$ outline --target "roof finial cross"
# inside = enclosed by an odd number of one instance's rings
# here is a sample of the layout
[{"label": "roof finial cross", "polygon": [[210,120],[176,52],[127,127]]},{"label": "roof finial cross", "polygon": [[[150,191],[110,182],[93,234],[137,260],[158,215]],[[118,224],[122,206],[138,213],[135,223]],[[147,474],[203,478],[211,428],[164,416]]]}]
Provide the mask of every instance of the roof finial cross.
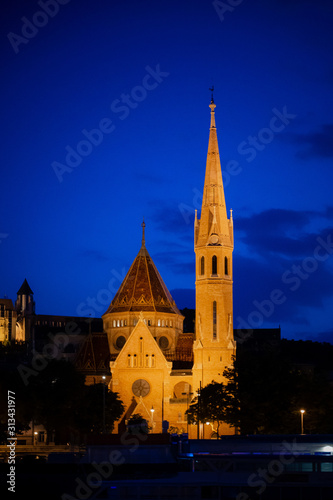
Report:
[{"label": "roof finial cross", "polygon": [[146,225],[144,221],[144,217],[143,220],[143,221],[141,225],[142,227],[142,248],[145,248],[145,229]]},{"label": "roof finial cross", "polygon": [[214,103],[213,93],[214,91],[214,86],[212,86],[212,87],[208,89],[212,92],[211,97],[211,103]]}]

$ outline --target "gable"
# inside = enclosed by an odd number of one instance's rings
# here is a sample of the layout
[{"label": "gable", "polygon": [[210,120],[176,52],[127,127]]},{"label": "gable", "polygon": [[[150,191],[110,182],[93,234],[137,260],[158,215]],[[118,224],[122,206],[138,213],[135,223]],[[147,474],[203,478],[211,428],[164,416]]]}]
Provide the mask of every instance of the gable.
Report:
[{"label": "gable", "polygon": [[141,317],[113,364],[113,368],[117,368],[130,366],[140,368],[144,368],[148,367],[152,368],[156,367],[157,368],[166,367],[170,370],[172,364],[167,361],[163,353]]}]

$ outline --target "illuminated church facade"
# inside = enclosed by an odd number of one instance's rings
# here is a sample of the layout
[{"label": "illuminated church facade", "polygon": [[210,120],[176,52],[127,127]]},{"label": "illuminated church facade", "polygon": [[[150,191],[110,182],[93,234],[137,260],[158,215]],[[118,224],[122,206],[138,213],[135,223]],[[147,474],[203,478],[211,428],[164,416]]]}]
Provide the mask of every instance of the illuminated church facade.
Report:
[{"label": "illuminated church facade", "polygon": [[[31,351],[42,352],[43,344],[58,335],[66,338],[62,357],[74,362],[79,370],[86,375],[86,384],[103,382],[108,384],[110,389],[118,393],[126,408],[123,417],[116,425],[114,432],[125,430],[127,421],[133,413],[140,413],[148,422],[154,433],[165,431],[189,432],[190,437],[198,437],[198,427],[187,424],[185,413],[191,401],[201,388],[213,381],[222,382],[224,369],[232,365],[232,359],[236,349],[233,333],[233,224],[232,215],[227,216],[215,120],[215,105],[212,97],[210,107],[210,128],[203,196],[200,218],[195,214],[194,232],[196,307],[195,333],[183,333],[183,316],[174,301],[146,248],[145,223],[142,224],[142,238],[141,247],[118,291],[101,319],[37,315],[32,291],[26,279],[18,291],[15,307],[10,299],[0,299],[0,342],[15,340],[27,342]],[[200,435],[209,438],[213,431],[212,426],[201,426]],[[233,429],[227,426],[220,428],[223,433],[234,433]]]},{"label": "illuminated church facade", "polygon": [[[107,335],[111,358],[110,365],[111,379],[108,387],[119,394],[126,407],[126,411],[114,432],[121,432],[131,414],[139,413],[148,420],[154,432],[163,432],[163,422],[168,422],[169,428],[189,433],[190,437],[197,437],[197,426],[187,426],[185,411],[200,388],[213,381],[222,382],[224,369],[232,365],[232,357],[235,353],[235,344],[233,334],[233,269],[232,263],[233,243],[233,220],[227,216],[215,120],[215,105],[213,97],[210,106],[211,118],[203,197],[200,219],[195,215],[194,233],[196,288],[196,307],[195,334],[183,333],[183,317],[178,309],[146,248],[144,222],[141,247],[124,280],[109,307],[102,317],[104,331]],[[200,433],[202,437],[210,437],[213,431],[212,426],[202,426]],[[234,433],[226,425],[221,432]]]}]

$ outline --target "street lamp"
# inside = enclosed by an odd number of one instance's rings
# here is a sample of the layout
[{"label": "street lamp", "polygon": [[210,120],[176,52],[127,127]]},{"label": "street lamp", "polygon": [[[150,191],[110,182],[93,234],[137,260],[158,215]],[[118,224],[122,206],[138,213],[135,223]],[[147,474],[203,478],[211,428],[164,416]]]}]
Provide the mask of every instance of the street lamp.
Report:
[{"label": "street lamp", "polygon": [[[191,395],[192,397],[193,393],[194,392],[184,392],[181,394],[186,396],[187,404],[187,412],[189,408],[189,399]],[[187,413],[187,435],[189,431],[188,415]]]},{"label": "street lamp", "polygon": [[303,409],[300,410],[301,420],[301,433],[303,436],[304,432],[303,418],[305,411],[304,409]]},{"label": "street lamp", "polygon": [[197,418],[198,422],[197,423],[197,439],[200,439],[200,419],[201,401],[201,387],[202,389],[201,380],[199,389],[197,393],[198,400],[197,401],[197,414],[198,412]]},{"label": "street lamp", "polygon": [[106,379],[105,375],[102,376],[103,382],[102,381],[103,385],[103,434],[105,434],[105,379]]},{"label": "street lamp", "polygon": [[152,430],[154,430],[154,413],[155,409],[153,408],[153,404],[151,410],[150,408],[151,416]]}]

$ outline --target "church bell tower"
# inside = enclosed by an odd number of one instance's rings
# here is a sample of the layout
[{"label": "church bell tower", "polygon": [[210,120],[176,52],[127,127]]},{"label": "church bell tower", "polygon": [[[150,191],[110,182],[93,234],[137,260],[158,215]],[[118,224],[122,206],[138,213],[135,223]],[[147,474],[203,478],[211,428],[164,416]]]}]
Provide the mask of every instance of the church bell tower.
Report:
[{"label": "church bell tower", "polygon": [[233,339],[233,268],[232,264],[233,242],[233,228],[232,211],[228,220],[224,193],[215,119],[215,103],[212,95],[210,107],[211,117],[209,139],[203,197],[200,220],[195,213],[194,243],[196,259],[196,336],[194,344],[194,364],[193,368],[194,390],[203,387],[213,381],[223,382],[223,370],[232,364],[232,357],[235,353],[235,343]]}]

